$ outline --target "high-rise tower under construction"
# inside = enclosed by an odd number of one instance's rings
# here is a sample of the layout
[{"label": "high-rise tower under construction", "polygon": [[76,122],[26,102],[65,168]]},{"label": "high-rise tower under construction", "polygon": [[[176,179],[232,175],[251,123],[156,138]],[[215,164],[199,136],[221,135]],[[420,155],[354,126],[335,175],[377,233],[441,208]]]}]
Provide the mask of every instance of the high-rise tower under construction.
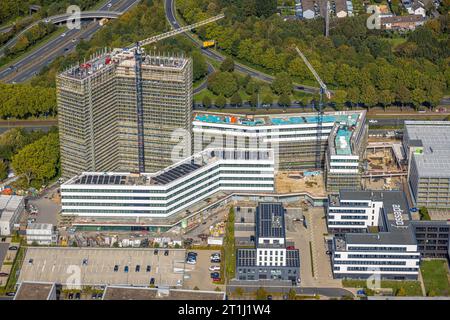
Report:
[{"label": "high-rise tower under construction", "polygon": [[[184,129],[186,133],[191,133],[192,105],[192,59],[183,57],[143,55],[140,70],[141,75],[137,77],[136,59],[132,50],[116,49],[114,51],[97,55],[88,62],[72,67],[57,76],[57,90],[62,169],[63,176],[67,178],[85,171],[153,172],[172,164],[172,149],[181,142],[172,137],[175,130]],[[191,153],[190,142],[186,138],[184,146],[185,156]],[[142,104],[136,103],[141,90]]]}]

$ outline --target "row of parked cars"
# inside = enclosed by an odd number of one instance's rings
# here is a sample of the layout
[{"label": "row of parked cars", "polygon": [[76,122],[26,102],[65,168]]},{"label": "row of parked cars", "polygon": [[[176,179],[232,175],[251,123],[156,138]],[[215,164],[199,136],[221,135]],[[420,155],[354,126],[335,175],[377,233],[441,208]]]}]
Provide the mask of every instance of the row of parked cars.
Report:
[{"label": "row of parked cars", "polygon": [[[219,282],[221,281],[220,274],[220,265],[211,265],[209,269],[211,271],[215,271],[210,274],[210,275],[213,282]],[[213,263],[220,263],[221,261],[220,257],[221,259],[220,253],[212,253],[210,257],[210,262]]]}]

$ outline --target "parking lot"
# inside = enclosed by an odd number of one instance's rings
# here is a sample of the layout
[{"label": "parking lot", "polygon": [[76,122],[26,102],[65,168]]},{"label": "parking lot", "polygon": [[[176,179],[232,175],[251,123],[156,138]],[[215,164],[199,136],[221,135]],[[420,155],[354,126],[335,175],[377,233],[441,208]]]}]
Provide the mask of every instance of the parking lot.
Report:
[{"label": "parking lot", "polygon": [[29,203],[36,207],[38,211],[37,215],[31,216],[36,219],[35,223],[49,223],[57,226],[58,217],[59,211],[60,213],[61,208],[60,204],[59,204],[53,200],[43,197],[45,198],[34,199],[36,200],[30,200]]},{"label": "parking lot", "polygon": [[185,249],[160,249],[156,251],[152,249],[121,249],[99,248],[38,248],[30,247],[27,251],[18,282],[29,281],[54,282],[64,285],[77,284],[87,286],[121,285],[148,286],[152,284],[156,286],[182,286],[185,261]]},{"label": "parking lot", "polygon": [[213,282],[210,276],[212,271],[209,271],[209,267],[212,265],[221,265],[218,263],[210,263],[210,257],[212,253],[220,252],[216,250],[189,250],[197,253],[197,263],[194,265],[186,264],[186,276],[189,276],[189,279],[185,279],[183,289],[192,289],[196,287],[200,290],[213,290],[217,287],[222,288],[223,285],[219,285]]}]

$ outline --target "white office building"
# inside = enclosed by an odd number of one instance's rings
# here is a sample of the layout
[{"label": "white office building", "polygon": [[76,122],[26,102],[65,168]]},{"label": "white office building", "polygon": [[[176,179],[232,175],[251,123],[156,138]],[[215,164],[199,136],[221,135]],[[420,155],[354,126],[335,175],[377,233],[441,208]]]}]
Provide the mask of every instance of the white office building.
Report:
[{"label": "white office building", "polygon": [[49,245],[57,243],[57,235],[54,229],[52,224],[40,223],[33,223],[29,224],[26,230],[26,234],[27,244],[30,245],[35,243],[39,245]]},{"label": "white office building", "polygon": [[336,234],[332,242],[332,263],[334,278],[341,278],[365,279],[371,277],[383,279],[417,279],[419,271],[420,256],[413,228],[410,223],[409,208],[404,193],[400,191],[341,191],[338,197],[331,198],[327,214],[329,231]]},{"label": "white office building", "polygon": [[[328,196],[327,219],[327,226],[330,233],[337,234],[342,234],[354,232],[366,232],[368,227],[378,227],[380,217],[383,207],[383,200],[375,198],[373,192],[369,194],[363,193],[357,193],[350,191],[343,190],[337,195],[333,194]],[[358,198],[359,194],[363,195]]]},{"label": "white office building", "polygon": [[[326,112],[322,118],[322,128],[319,133],[317,113],[287,114],[260,115],[256,116],[241,114],[225,114],[205,112],[195,113],[192,125],[193,133],[194,151],[200,151],[206,148],[269,148],[274,150],[275,161],[276,167],[285,170],[294,170],[324,167],[325,154],[331,142],[333,149],[338,149],[336,156],[353,156],[352,160],[352,165],[359,169],[359,152],[365,144],[367,133],[367,127],[365,123],[365,111],[347,111],[343,112]],[[317,151],[321,152],[317,158]]]},{"label": "white office building", "polygon": [[14,228],[14,225],[18,223],[20,216],[24,209],[24,197],[15,195],[0,195],[0,236],[10,236]]},{"label": "white office building", "polygon": [[149,218],[165,218],[183,210],[200,201],[207,198],[220,191],[227,192],[243,191],[248,192],[274,192],[274,159],[272,150],[221,150],[207,149],[156,173],[137,174],[133,173],[84,173],[74,177],[61,186],[62,206],[62,214],[84,217]]}]

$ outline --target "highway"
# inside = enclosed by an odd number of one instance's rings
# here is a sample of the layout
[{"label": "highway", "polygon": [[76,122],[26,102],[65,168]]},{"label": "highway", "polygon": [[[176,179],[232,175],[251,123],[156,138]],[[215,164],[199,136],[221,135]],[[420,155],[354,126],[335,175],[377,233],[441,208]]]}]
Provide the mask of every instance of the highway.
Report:
[{"label": "highway", "polygon": [[[273,81],[274,77],[253,69],[242,64],[235,62],[235,70],[244,74],[247,74],[253,77],[262,81],[270,83]],[[173,29],[177,29],[181,27],[179,23],[176,18],[174,4],[174,0],[165,0],[165,10],[166,18],[169,22]],[[221,62],[226,58],[215,51],[201,48],[202,54],[211,59],[216,61]],[[313,94],[318,92],[318,88],[302,85],[295,85],[294,88],[295,90]],[[191,34],[185,33],[186,36],[194,42],[199,48],[200,46],[197,41],[193,38]]]},{"label": "highway", "polygon": [[[75,48],[81,39],[86,40],[91,38],[101,27],[98,22],[82,22],[82,26],[80,30],[75,29],[69,30],[48,42],[44,45],[31,52],[11,67],[6,68],[0,71],[0,81],[7,83],[18,83],[26,81],[39,72],[43,67],[48,65],[55,59],[60,56],[68,53]],[[111,0],[103,5],[99,10],[126,11],[139,2],[139,0]],[[108,9],[108,3],[113,5]]]}]

